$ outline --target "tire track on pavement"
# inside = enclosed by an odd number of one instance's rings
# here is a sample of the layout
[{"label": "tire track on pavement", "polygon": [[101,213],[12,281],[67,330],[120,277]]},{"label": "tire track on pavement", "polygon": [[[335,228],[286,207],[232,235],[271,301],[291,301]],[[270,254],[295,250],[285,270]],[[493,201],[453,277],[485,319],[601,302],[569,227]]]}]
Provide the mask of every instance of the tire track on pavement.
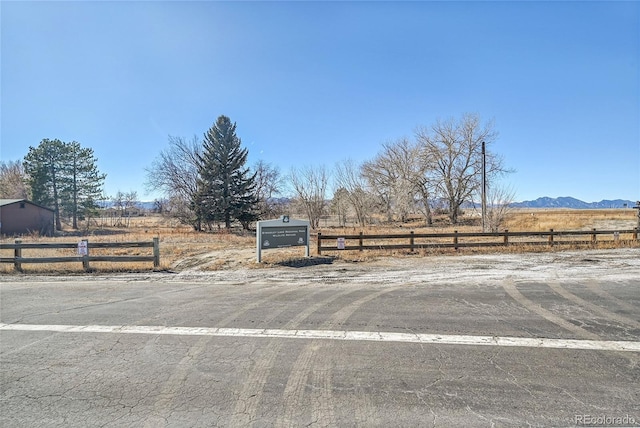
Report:
[{"label": "tire track on pavement", "polygon": [[[303,403],[306,383],[309,378],[312,367],[316,369],[313,376],[314,391],[311,398],[312,420],[320,422],[326,426],[336,425],[332,408],[333,402],[331,396],[331,359],[318,359],[319,351],[324,345],[322,341],[314,340],[301,352],[293,366],[283,394],[284,410],[276,422],[275,427],[292,427],[301,425],[296,419],[296,412],[300,409],[304,408]],[[320,329],[330,329],[346,321],[363,305],[381,296],[397,289],[397,287],[390,287],[367,295],[350,303],[339,310],[327,321],[322,325]],[[355,406],[357,412],[363,406],[370,410],[366,400],[362,399],[361,405]],[[371,415],[370,411],[364,412]]]},{"label": "tire track on pavement", "polygon": [[[262,397],[265,384],[268,376],[274,366],[281,349],[284,345],[283,341],[273,339],[262,349],[257,361],[251,370],[250,374],[244,382],[243,387],[236,399],[231,426],[250,426],[254,422]],[[287,323],[285,326],[289,328],[295,328],[303,321],[319,309],[349,294],[356,292],[362,288],[354,289],[350,288],[338,293],[334,294],[328,298],[322,300],[308,307]]]},{"label": "tire track on pavement", "polygon": [[609,320],[613,320],[623,325],[633,326],[635,328],[640,329],[640,323],[634,320],[610,311],[600,306],[587,301],[566,290],[558,281],[549,281],[548,284],[551,289],[562,297],[572,302],[589,310],[590,311],[598,314]]},{"label": "tire track on pavement", "polygon": [[545,319],[579,336],[593,340],[599,340],[599,336],[580,327],[575,325],[546,309],[524,296],[517,288],[513,279],[511,278],[507,278],[502,282],[502,286],[507,293],[516,301],[529,310],[541,316]]},{"label": "tire track on pavement", "polygon": [[586,282],[586,286],[593,292],[602,298],[613,302],[621,308],[630,312],[634,312],[637,308],[631,305],[625,301],[619,298],[612,295],[602,288],[598,284],[596,280],[590,280]]},{"label": "tire track on pavement", "polygon": [[[205,350],[209,344],[214,338],[205,336],[201,338],[192,346],[187,350],[186,354],[178,363],[168,380],[164,383],[161,391],[158,395],[159,399],[154,404],[154,415],[145,421],[144,428],[152,428],[163,427],[167,425],[167,419],[166,415],[170,414],[175,398],[180,392],[181,388],[193,366],[192,362],[196,360]],[[259,307],[270,301],[274,300],[281,296],[299,291],[295,289],[285,289],[249,303],[243,306],[218,322],[220,326],[224,326],[236,320],[239,315],[246,313]],[[276,311],[271,313],[272,318],[277,316],[287,308],[283,307],[280,311]],[[318,289],[315,294],[320,292]]]},{"label": "tire track on pavement", "polygon": [[[171,310],[162,312],[162,316],[166,317],[182,313],[184,312],[184,308],[193,304],[193,301],[187,301],[176,304],[171,304]],[[260,290],[253,289],[249,287],[245,287],[236,293],[234,291],[234,297],[240,297],[254,293]],[[218,297],[228,294],[229,290],[225,288],[226,289],[219,289],[207,295],[207,299],[215,299]],[[144,325],[157,320],[157,315],[141,318],[136,321],[136,324]],[[162,293],[163,295],[173,293],[180,292],[183,290],[174,290]],[[193,287],[196,288],[205,288],[206,286]],[[234,287],[234,284],[229,284],[230,287]]]}]

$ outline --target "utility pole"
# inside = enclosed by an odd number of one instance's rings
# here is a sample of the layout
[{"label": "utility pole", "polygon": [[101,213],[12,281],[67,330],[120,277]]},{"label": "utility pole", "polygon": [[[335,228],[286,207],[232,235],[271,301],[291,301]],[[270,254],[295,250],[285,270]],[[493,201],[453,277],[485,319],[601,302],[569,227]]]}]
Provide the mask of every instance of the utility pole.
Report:
[{"label": "utility pole", "polygon": [[487,187],[486,178],[486,154],[485,141],[482,141],[482,185],[481,183],[482,189],[482,196],[481,194],[482,202],[482,232],[486,232],[486,211],[487,207],[486,194]]},{"label": "utility pole", "polygon": [[636,201],[636,206],[633,208],[638,210],[637,217],[637,228],[640,229],[640,201]]}]

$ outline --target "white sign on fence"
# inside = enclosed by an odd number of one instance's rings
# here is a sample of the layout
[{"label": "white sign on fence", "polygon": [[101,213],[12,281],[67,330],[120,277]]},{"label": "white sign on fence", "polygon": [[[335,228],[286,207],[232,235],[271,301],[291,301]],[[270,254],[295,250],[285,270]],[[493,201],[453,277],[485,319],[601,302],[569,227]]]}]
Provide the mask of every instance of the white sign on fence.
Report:
[{"label": "white sign on fence", "polygon": [[78,254],[81,256],[87,256],[88,254],[88,241],[84,240],[83,240],[78,243]]},{"label": "white sign on fence", "polygon": [[345,239],[344,237],[341,237],[337,238],[337,249],[342,250],[346,249],[345,248]]}]

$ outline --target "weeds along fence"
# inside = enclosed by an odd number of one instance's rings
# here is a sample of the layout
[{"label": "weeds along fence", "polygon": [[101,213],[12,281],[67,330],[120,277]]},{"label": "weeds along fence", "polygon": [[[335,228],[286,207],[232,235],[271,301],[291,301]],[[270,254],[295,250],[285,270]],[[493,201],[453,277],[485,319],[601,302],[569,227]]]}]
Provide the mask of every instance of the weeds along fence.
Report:
[{"label": "weeds along fence", "polygon": [[[75,262],[82,263],[83,268],[87,271],[91,271],[90,262],[153,262],[154,269],[160,266],[159,238],[155,237],[152,242],[127,242],[105,243],[91,243],[87,240],[74,243],[24,243],[19,238],[12,244],[0,243],[0,250],[14,250],[14,257],[0,257],[0,263],[12,263],[16,271],[22,271],[22,264],[41,263],[71,263]],[[133,248],[153,248],[153,255],[114,255],[94,254],[95,250],[110,249],[131,249]],[[24,257],[23,250],[39,250],[50,254],[61,249],[70,249],[78,255],[72,256],[62,256]]]},{"label": "weeds along fence", "polygon": [[[323,234],[318,232],[317,241],[317,252],[320,256],[323,251],[364,250],[388,250],[407,249],[413,251],[420,249],[434,249],[449,248],[490,247],[527,246],[544,245],[548,246],[563,245],[590,245],[594,246],[603,241],[597,238],[604,236],[609,238],[605,242],[637,242],[640,228],[622,230],[558,231],[553,230],[536,232],[529,231],[517,232],[511,232],[507,230],[503,232],[479,233],[465,232],[461,233],[456,231],[447,233],[416,233],[412,232],[401,234],[378,234],[366,235],[362,232],[356,235]],[[334,245],[322,245],[332,240]]]}]

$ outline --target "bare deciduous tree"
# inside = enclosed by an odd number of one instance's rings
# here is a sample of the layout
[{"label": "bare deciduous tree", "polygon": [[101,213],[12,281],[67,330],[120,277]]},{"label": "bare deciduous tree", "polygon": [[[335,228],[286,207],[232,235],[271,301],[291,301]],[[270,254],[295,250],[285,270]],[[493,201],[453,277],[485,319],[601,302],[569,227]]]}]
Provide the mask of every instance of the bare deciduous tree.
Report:
[{"label": "bare deciduous tree", "polygon": [[161,152],[146,171],[146,178],[145,187],[149,190],[161,190],[167,196],[170,208],[166,209],[166,214],[178,219],[181,223],[190,225],[199,230],[196,218],[190,203],[197,191],[198,173],[198,160],[202,153],[202,144],[195,135],[190,141],[180,137],[169,136],[169,147]]},{"label": "bare deciduous tree", "polygon": [[330,206],[332,214],[337,215],[338,219],[338,223],[340,227],[345,227],[347,222],[347,218],[350,206],[349,197],[349,193],[346,188],[340,187],[334,193]]},{"label": "bare deciduous tree", "polygon": [[435,186],[429,175],[429,171],[424,163],[425,168],[423,175],[419,177],[416,183],[417,197],[416,195],[417,201],[416,206],[425,217],[426,224],[430,227],[433,223],[433,217],[432,212],[433,198],[432,200],[434,186]]},{"label": "bare deciduous tree", "polygon": [[[416,138],[422,152],[422,156],[433,166],[434,179],[440,194],[448,203],[449,216],[452,223],[457,223],[461,205],[466,201],[470,200],[479,192],[482,178],[482,162],[481,145],[483,141],[489,146],[497,137],[497,133],[494,129],[492,123],[481,124],[478,116],[471,114],[464,114],[460,120],[437,121],[431,128],[419,128],[416,132]],[[505,172],[501,158],[487,150],[487,175],[488,179]]]},{"label": "bare deciduous tree", "polygon": [[395,214],[402,222],[406,221],[408,215],[415,207],[416,196],[424,192],[428,195],[428,189],[426,181],[425,169],[417,146],[405,138],[384,144],[381,152],[371,161],[363,163],[362,174],[366,179],[370,187],[376,192],[387,208],[387,217],[390,222]]},{"label": "bare deciduous tree", "polygon": [[275,215],[279,207],[278,202],[274,200],[274,197],[280,194],[283,186],[283,180],[280,174],[280,170],[270,164],[260,160],[255,165],[252,170],[255,174],[255,182],[256,186],[255,191],[258,202],[258,209],[261,217],[264,218],[270,217]]},{"label": "bare deciduous tree", "polygon": [[488,186],[487,193],[486,225],[491,232],[498,232],[500,228],[504,225],[504,221],[511,210],[511,205],[515,199],[515,191],[511,188],[506,186],[502,186],[496,183]]},{"label": "bare deciduous tree", "polygon": [[349,202],[356,216],[357,222],[362,226],[367,225],[373,204],[372,202],[373,198],[372,195],[367,189],[367,182],[362,175],[362,165],[358,165],[352,160],[349,159],[337,164],[335,168],[335,174],[334,178],[336,187],[344,189],[346,192],[345,197]]},{"label": "bare deciduous tree", "polygon": [[113,208],[112,226],[129,227],[130,225],[130,219],[138,205],[139,204],[138,195],[136,191],[125,192],[117,191],[115,196],[111,200]]},{"label": "bare deciduous tree", "polygon": [[26,174],[22,162],[18,161],[0,161],[0,198],[13,199],[29,199],[29,190],[26,184],[27,175]]},{"label": "bare deciduous tree", "polygon": [[175,195],[169,197],[163,207],[163,215],[168,218],[177,220],[180,224],[191,225],[196,230],[198,230],[195,225],[197,221],[194,211],[191,208],[190,200],[184,200],[180,195]]},{"label": "bare deciduous tree", "polygon": [[326,195],[328,183],[328,174],[325,166],[314,167],[308,166],[300,169],[294,168],[291,169],[290,178],[294,191],[304,208],[309,219],[311,227],[315,229],[318,227],[321,217],[324,213],[326,202]]}]

